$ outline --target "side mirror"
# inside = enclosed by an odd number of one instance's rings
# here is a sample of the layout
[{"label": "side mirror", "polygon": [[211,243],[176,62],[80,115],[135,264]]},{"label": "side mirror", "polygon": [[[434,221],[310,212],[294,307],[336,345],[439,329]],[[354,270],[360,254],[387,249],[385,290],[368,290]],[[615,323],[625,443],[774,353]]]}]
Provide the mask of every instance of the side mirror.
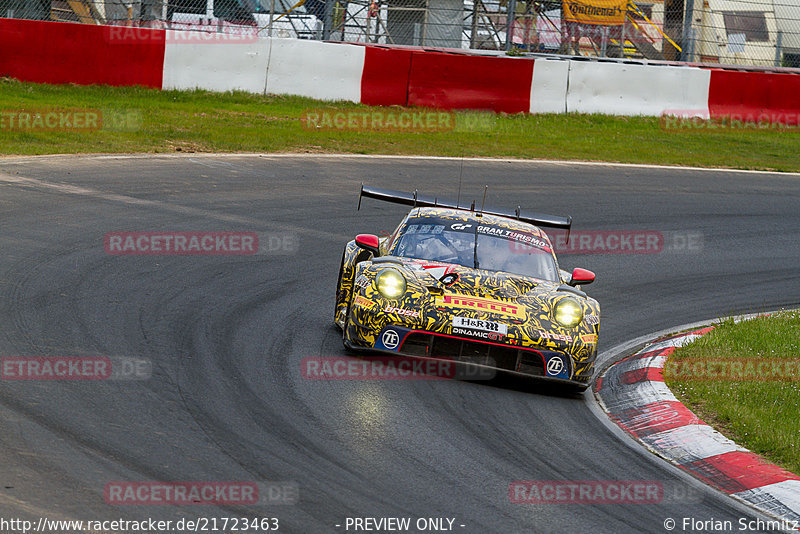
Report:
[{"label": "side mirror", "polygon": [[379,239],[376,235],[368,234],[360,234],[356,236],[355,241],[358,247],[369,252],[374,256],[380,256],[380,243]]},{"label": "side mirror", "polygon": [[568,285],[572,286],[590,284],[595,280],[595,274],[591,271],[585,269],[579,268],[575,268],[572,273],[571,279]]}]

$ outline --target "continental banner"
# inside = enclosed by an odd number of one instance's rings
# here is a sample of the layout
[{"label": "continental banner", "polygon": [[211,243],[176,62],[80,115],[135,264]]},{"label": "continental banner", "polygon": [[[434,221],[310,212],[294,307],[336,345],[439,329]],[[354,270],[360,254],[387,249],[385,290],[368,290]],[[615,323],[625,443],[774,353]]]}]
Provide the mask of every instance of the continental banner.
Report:
[{"label": "continental banner", "polygon": [[624,23],[627,7],[628,0],[563,0],[563,14],[564,20],[568,23],[576,23],[581,25],[604,26],[620,26]]}]

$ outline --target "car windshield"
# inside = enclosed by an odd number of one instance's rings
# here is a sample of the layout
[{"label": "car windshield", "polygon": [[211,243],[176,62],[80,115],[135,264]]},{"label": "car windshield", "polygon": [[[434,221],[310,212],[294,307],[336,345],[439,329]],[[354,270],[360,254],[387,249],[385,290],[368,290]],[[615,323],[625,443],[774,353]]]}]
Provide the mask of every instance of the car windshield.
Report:
[{"label": "car windshield", "polygon": [[516,231],[499,227],[440,220],[411,220],[399,237],[393,248],[392,253],[398,256],[456,264],[471,268],[478,268],[493,271],[501,271],[551,281],[558,281],[558,269],[546,241],[531,233]]}]

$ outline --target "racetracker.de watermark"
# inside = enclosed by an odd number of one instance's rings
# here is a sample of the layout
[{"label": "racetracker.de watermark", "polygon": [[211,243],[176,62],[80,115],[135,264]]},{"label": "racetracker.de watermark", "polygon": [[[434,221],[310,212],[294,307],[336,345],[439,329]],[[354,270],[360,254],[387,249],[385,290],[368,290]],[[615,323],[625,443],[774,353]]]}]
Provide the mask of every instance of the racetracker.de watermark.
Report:
[{"label": "racetracker.de watermark", "polygon": [[140,110],[109,110],[82,108],[67,109],[49,108],[36,108],[14,109],[5,108],[0,110],[0,131],[5,132],[71,132],[75,133],[101,131],[137,131],[141,128],[143,119]]},{"label": "racetracker.de watermark", "polygon": [[319,109],[305,111],[301,116],[301,121],[304,127],[310,130],[389,132],[421,132],[426,133],[452,131],[456,126],[456,116],[453,112],[416,110],[396,110],[392,109],[368,111]]},{"label": "racetracker.de watermark", "polygon": [[306,357],[301,360],[301,377],[310,380],[391,380],[491,380],[496,374],[493,361],[484,362],[479,366],[471,365],[467,362],[458,362],[454,360],[406,357],[402,356],[372,356],[359,358],[334,356],[335,357]]},{"label": "racetracker.de watermark", "polygon": [[249,255],[259,254],[282,255],[295,254],[299,249],[299,237],[294,233],[219,232],[185,231],[143,231],[141,232],[110,232],[104,235],[104,248],[107,254],[114,255]]},{"label": "racetracker.de watermark", "polygon": [[511,503],[518,504],[647,504],[699,502],[702,498],[699,491],[685,484],[671,481],[641,480],[520,480],[509,483],[508,496]]},{"label": "racetracker.de watermark", "polygon": [[161,30],[141,27],[121,26],[103,26],[103,35],[105,42],[111,45],[123,45],[152,43],[157,44],[239,44],[254,43],[258,41],[259,30],[257,26],[228,25],[222,31],[215,25],[196,23],[178,23],[180,29]]},{"label": "racetracker.de watermark", "polygon": [[284,481],[255,482],[251,481],[216,481],[146,482],[117,481],[107,483],[104,487],[104,499],[107,504],[114,505],[275,505],[293,505],[299,501],[299,487],[296,482]]},{"label": "racetracker.de watermark", "polygon": [[[552,230],[547,232],[556,254],[639,254],[684,253],[700,252],[703,247],[703,233],[695,231],[682,232],[678,231],[637,230],[574,230],[569,233],[559,230]],[[529,247],[522,243],[512,242],[515,251],[522,253]]]},{"label": "racetracker.de watermark", "polygon": [[77,357],[55,356],[5,356],[0,358],[0,379],[11,381],[47,381],[78,380],[146,380],[152,376],[152,364],[148,359],[113,356],[81,356]]},{"label": "racetracker.de watermark", "polygon": [[733,113],[721,115],[710,116],[708,110],[688,109],[676,109],[674,110],[665,110],[660,117],[660,125],[663,130],[672,132],[687,131],[707,131],[738,130],[761,131],[765,130],[786,131],[797,131],[800,127],[800,113],[769,113],[765,112],[757,113]]},{"label": "racetracker.de watermark", "polygon": [[665,364],[664,373],[666,378],[685,381],[766,381],[795,382],[800,381],[800,359],[756,358],[727,358],[723,359],[689,360],[679,359],[668,359]]}]

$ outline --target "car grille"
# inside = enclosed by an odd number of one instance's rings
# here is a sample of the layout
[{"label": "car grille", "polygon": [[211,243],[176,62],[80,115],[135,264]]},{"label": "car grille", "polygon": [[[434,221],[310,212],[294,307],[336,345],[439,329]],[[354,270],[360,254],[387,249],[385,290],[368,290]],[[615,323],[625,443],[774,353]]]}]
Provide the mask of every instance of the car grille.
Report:
[{"label": "car grille", "polygon": [[544,376],[544,359],[540,351],[491,344],[422,332],[412,332],[407,336],[400,349],[401,353],[413,356],[421,356],[437,358],[451,358],[458,361],[491,366],[500,369],[516,371],[537,376]]}]

